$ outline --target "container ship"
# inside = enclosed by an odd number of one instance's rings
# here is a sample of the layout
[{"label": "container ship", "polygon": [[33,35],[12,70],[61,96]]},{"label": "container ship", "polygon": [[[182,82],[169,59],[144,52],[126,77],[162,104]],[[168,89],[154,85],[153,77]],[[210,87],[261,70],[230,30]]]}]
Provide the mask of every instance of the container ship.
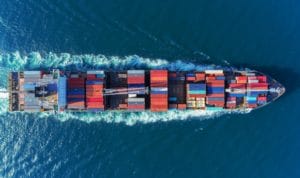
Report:
[{"label": "container ship", "polygon": [[47,71],[28,71],[10,72],[8,76],[9,111],[42,112],[62,112],[66,111],[81,112],[89,112],[130,111],[134,112],[148,110],[152,112],[164,112],[170,110],[232,110],[255,109],[266,105],[275,100],[285,92],[285,88],[278,82],[269,76],[254,70],[214,69],[199,71],[179,71],[157,70],[138,70],[116,71],[91,70],[89,71],[64,71],[56,69]]}]

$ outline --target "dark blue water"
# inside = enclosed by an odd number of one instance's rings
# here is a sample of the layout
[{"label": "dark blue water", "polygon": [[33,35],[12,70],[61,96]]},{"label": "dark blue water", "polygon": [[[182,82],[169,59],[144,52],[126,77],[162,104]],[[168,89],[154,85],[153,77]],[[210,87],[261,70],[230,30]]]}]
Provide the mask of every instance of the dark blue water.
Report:
[{"label": "dark blue water", "polygon": [[[271,75],[286,86],[287,92],[281,99],[262,109],[246,114],[225,115],[205,120],[195,118],[191,119],[148,123],[138,123],[130,126],[123,123],[97,121],[91,122],[75,118],[62,122],[59,118],[52,116],[37,118],[33,115],[0,113],[0,177],[7,177],[273,177],[300,177],[300,114],[299,110],[300,86],[300,2],[295,0],[260,1],[220,0],[213,1],[207,0],[167,1],[149,0],[124,0],[82,1],[36,0],[10,1],[0,0],[0,47],[1,57],[14,53],[29,56],[33,51],[41,55],[66,53],[71,54],[101,54],[107,56],[119,56],[136,55],[153,58],[162,58],[171,61],[182,59],[190,62],[224,64],[248,67],[260,70]],[[1,62],[2,76],[8,64]],[[6,87],[5,82],[1,81],[1,88]],[[19,63],[18,58],[9,62]]]}]

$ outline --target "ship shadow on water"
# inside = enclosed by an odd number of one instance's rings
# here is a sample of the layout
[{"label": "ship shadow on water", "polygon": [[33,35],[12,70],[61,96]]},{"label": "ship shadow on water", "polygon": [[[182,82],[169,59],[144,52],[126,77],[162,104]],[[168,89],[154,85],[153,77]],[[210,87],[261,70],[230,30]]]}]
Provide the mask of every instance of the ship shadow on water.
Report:
[{"label": "ship shadow on water", "polygon": [[300,73],[299,73],[294,70],[290,68],[275,66],[261,66],[245,64],[240,64],[235,66],[240,67],[246,67],[250,69],[256,70],[260,72],[264,73],[268,75],[280,83],[285,87],[286,91],[286,93],[282,96],[280,97],[285,97],[294,92],[298,89],[300,89]]}]

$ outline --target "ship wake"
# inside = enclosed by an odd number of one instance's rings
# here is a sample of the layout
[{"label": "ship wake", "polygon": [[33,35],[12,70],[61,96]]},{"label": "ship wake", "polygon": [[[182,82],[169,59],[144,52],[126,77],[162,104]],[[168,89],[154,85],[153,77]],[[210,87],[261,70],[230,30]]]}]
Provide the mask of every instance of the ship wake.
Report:
[{"label": "ship wake", "polygon": [[[22,55],[18,52],[12,53],[0,53],[0,91],[4,91],[3,93],[8,92],[3,88],[7,88],[7,76],[9,71],[28,70],[55,69],[74,70],[102,69],[105,70],[109,69],[114,70],[141,69],[164,69],[180,71],[199,70],[211,69],[220,67],[222,66],[206,65],[199,65],[192,63],[184,62],[180,60],[170,62],[166,60],[145,58],[134,55],[121,57],[117,56],[93,55],[73,55],[66,53],[57,54],[53,53],[42,54],[38,52],[33,52],[26,55]],[[188,110],[184,111],[170,111],[163,113],[154,113],[149,111],[139,112],[117,112],[89,113],[85,112],[81,113],[68,113],[70,112],[56,114],[42,113],[33,114],[39,118],[50,117],[54,117],[62,121],[66,121],[71,119],[75,119],[87,122],[103,121],[111,123],[124,123],[128,125],[132,125],[136,123],[151,123],[159,121],[184,120],[191,118],[196,118],[202,120],[217,117],[224,114],[233,113],[246,113],[250,110],[232,111],[197,111],[193,110],[191,111]],[[0,114],[10,114],[6,112],[8,108],[8,98],[6,94],[5,97],[0,98]],[[30,113],[21,113],[25,115]]]}]

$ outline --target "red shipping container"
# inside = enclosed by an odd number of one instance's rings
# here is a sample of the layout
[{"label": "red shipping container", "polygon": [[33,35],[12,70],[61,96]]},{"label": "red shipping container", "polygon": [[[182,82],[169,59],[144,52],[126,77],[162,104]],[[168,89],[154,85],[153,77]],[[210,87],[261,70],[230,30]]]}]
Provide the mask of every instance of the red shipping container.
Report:
[{"label": "red shipping container", "polygon": [[128,109],[145,109],[145,105],[132,105],[128,104]]},{"label": "red shipping container", "polygon": [[68,102],[68,106],[84,106],[84,102]]},{"label": "red shipping container", "polygon": [[130,84],[140,84],[145,83],[145,78],[143,77],[128,77],[127,83]]},{"label": "red shipping container", "polygon": [[256,108],[257,106],[257,104],[247,104],[247,107],[250,108]]},{"label": "red shipping container", "polygon": [[205,97],[207,95],[205,94],[188,94],[187,96],[188,98],[197,97]]},{"label": "red shipping container", "polygon": [[249,82],[248,87],[268,87],[268,83],[250,83]]},{"label": "red shipping container", "polygon": [[267,101],[267,97],[265,96],[259,96],[258,99],[258,101]]},{"label": "red shipping container", "polygon": [[103,99],[101,98],[88,98],[87,97],[86,102],[103,102]]},{"label": "red shipping container", "polygon": [[219,84],[223,84],[224,86],[225,82],[224,80],[206,80],[206,83]]},{"label": "red shipping container", "polygon": [[228,87],[233,88],[246,88],[246,85],[244,84],[232,83],[228,85],[230,86]]},{"label": "red shipping container", "polygon": [[179,104],[177,105],[178,109],[186,109],[186,104]]},{"label": "red shipping container", "polygon": [[87,74],[87,79],[96,79],[96,75],[94,74]]},{"label": "red shipping container", "polygon": [[267,77],[265,76],[257,76],[257,80],[258,79],[260,83],[266,83],[267,81]]},{"label": "red shipping container", "polygon": [[161,82],[154,82],[156,83],[152,83],[150,84],[151,88],[154,87],[152,88],[159,87],[168,87],[167,83]]},{"label": "red shipping container", "polygon": [[221,82],[206,82],[206,85],[212,87],[225,87],[225,82],[223,81]]},{"label": "red shipping container", "polygon": [[103,90],[103,85],[88,85],[87,84],[86,89],[95,90]]},{"label": "red shipping container", "polygon": [[225,97],[225,94],[223,92],[222,94],[220,93],[221,94],[215,93],[213,94],[207,94],[207,97]]},{"label": "red shipping container", "polygon": [[196,77],[186,77],[186,80],[189,81],[195,81],[196,79]]},{"label": "red shipping container", "polygon": [[168,79],[168,77],[164,76],[151,76],[150,79],[150,81],[167,81]]},{"label": "red shipping container", "polygon": [[235,76],[236,80],[247,80],[247,76],[236,76],[236,78]]},{"label": "red shipping container", "polygon": [[169,96],[165,94],[151,94],[150,97],[153,98],[166,98]]},{"label": "red shipping container", "polygon": [[166,70],[152,70],[151,69],[150,74],[155,74],[160,73],[158,74],[163,74],[167,75],[168,71]]}]

